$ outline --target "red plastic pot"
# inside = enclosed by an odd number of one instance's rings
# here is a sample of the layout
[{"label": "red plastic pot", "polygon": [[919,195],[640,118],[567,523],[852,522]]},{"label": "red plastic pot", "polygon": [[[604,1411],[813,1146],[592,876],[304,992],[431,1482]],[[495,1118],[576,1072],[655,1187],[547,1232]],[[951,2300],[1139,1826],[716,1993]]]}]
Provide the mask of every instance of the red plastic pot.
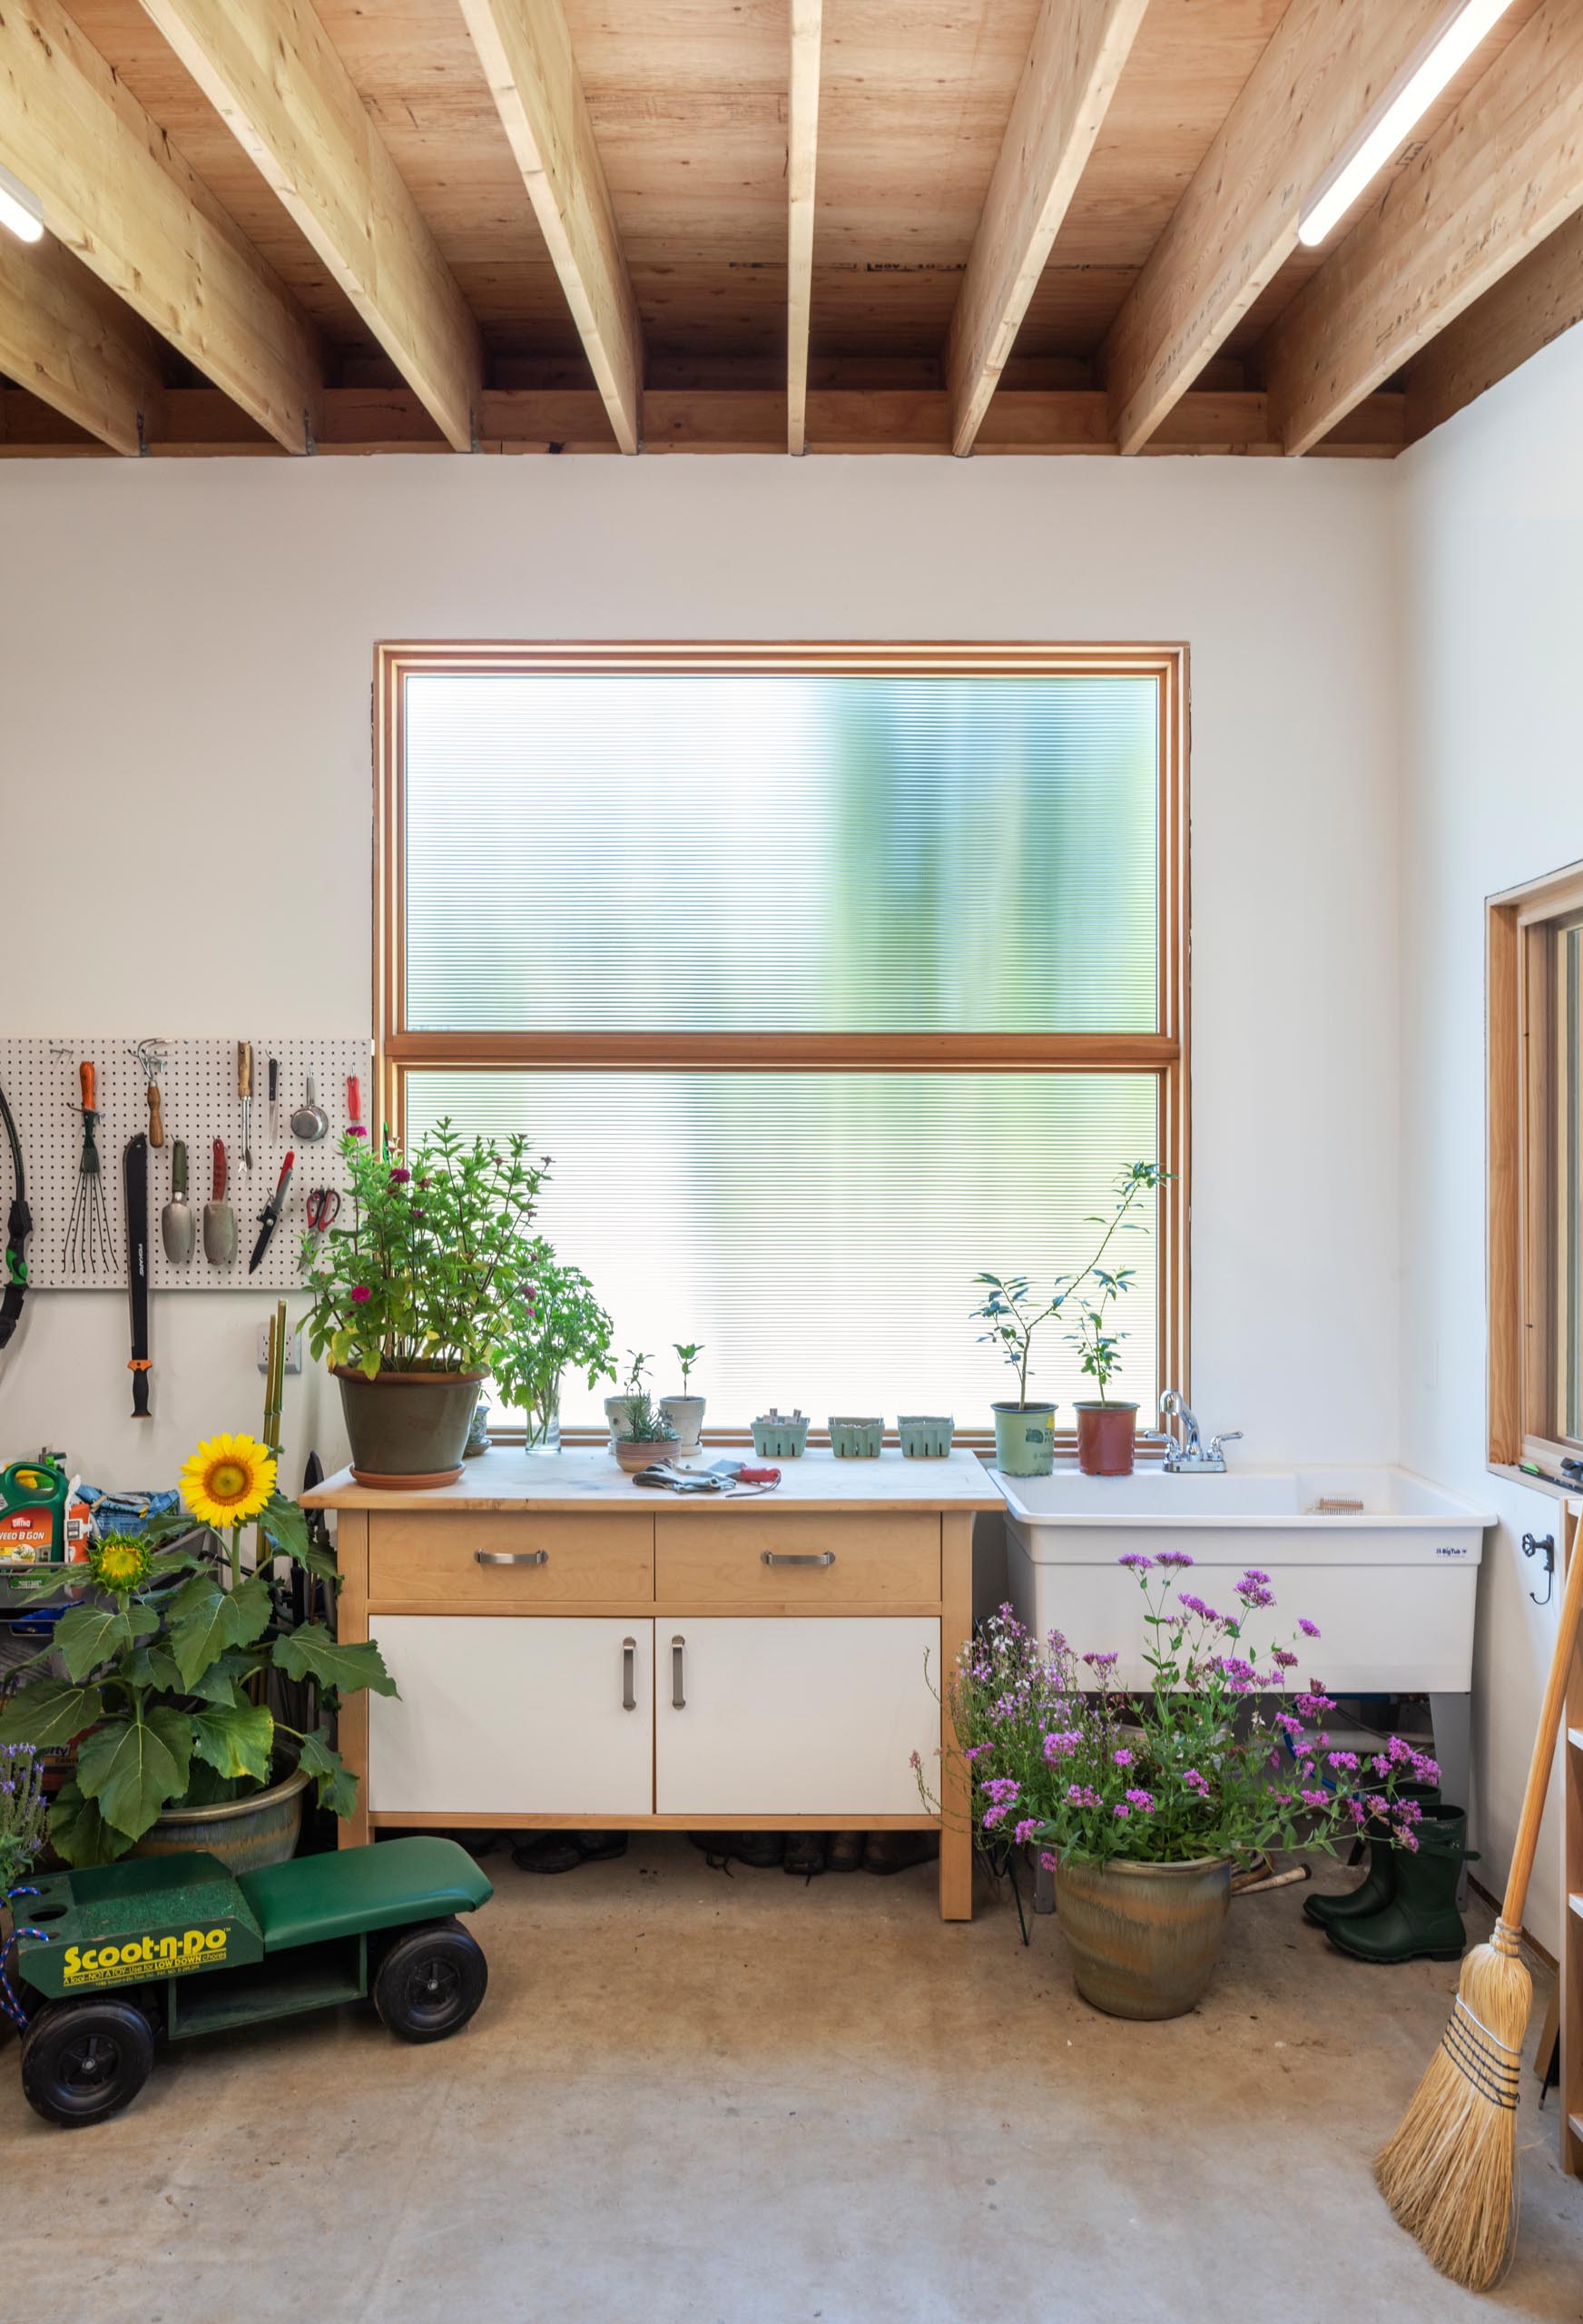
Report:
[{"label": "red plastic pot", "polygon": [[1135,1403],[1076,1403],[1079,1469],[1090,1476],[1123,1476],[1133,1472],[1137,1406]]}]

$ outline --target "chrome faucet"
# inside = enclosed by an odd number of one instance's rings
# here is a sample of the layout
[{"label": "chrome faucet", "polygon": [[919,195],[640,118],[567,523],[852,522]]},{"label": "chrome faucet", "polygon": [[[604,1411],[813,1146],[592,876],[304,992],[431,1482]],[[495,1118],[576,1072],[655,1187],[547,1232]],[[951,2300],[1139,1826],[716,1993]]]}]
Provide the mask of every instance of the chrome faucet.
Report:
[{"label": "chrome faucet", "polygon": [[1243,1432],[1234,1431],[1214,1435],[1205,1451],[1195,1414],[1175,1388],[1169,1388],[1160,1397],[1159,1413],[1164,1423],[1177,1422],[1180,1427],[1174,1432],[1167,1424],[1163,1469],[1165,1473],[1224,1473],[1225,1470],[1224,1444],[1241,1438]]}]

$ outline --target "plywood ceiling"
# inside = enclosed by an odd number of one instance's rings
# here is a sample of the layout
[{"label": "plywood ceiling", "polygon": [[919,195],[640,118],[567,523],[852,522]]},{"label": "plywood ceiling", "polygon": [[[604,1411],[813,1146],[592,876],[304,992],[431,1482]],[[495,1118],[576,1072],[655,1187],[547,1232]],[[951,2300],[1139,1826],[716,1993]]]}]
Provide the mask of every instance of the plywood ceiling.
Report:
[{"label": "plywood ceiling", "polygon": [[[789,0],[564,0],[565,20],[643,333],[643,385],[651,396],[784,391],[788,294]],[[808,381],[813,390],[942,392],[946,344],[1024,73],[1047,14],[1118,5],[1111,0],[824,0],[821,39]],[[317,15],[482,336],[488,392],[593,391],[582,336],[459,0],[319,0]],[[1106,338],[1284,17],[1289,0],[1148,0],[1011,343],[1000,396],[1104,389]],[[67,0],[70,17],[321,333],[327,389],[401,391],[401,373],[226,120],[182,64],[141,0]],[[1334,249],[1293,251],[1223,334],[1196,383],[1206,391],[1262,391],[1270,334]],[[1561,0],[1518,0],[1396,163],[1403,173],[1539,11]],[[205,385],[175,338],[160,354],[168,387]],[[287,0],[224,0],[241,14],[290,24]],[[1,433],[15,446],[26,430],[15,399]],[[7,87],[0,69],[0,162],[6,159]],[[1388,12],[1403,0],[1346,0],[1352,12]],[[42,435],[70,443],[81,432],[54,420]],[[1324,0],[1291,0],[1294,16]],[[421,413],[408,433],[434,433]]]}]

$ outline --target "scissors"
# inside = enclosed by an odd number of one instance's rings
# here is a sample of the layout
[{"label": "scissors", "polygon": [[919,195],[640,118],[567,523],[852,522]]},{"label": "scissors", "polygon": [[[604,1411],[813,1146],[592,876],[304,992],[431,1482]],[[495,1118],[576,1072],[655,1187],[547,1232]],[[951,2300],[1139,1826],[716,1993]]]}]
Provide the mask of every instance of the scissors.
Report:
[{"label": "scissors", "polygon": [[339,1190],[318,1187],[308,1195],[305,1207],[307,1226],[312,1233],[320,1234],[326,1232],[339,1216],[341,1201]]}]

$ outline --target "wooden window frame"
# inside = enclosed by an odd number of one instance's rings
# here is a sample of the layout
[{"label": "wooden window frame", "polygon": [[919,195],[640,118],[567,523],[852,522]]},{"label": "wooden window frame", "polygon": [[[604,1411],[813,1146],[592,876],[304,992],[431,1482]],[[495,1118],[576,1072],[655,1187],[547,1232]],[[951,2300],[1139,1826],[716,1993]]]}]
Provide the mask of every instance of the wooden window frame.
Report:
[{"label": "wooden window frame", "polygon": [[[1160,1158],[1171,1176],[1160,1197],[1157,1338],[1160,1381],[1190,1396],[1189,720],[1188,652],[1185,645],[1001,645],[950,643],[795,643],[390,641],[376,646],[373,699],[375,805],[374,957],[375,1081],[384,1118],[404,1138],[407,1074],[433,1067],[503,1071],[529,1069],[765,1071],[1151,1072],[1157,1080]],[[405,681],[413,674],[517,675],[635,674],[675,671],[723,675],[808,671],[866,675],[1136,675],[1155,678],[1159,695],[1158,909],[1158,1030],[1149,1034],[677,1032],[431,1032],[408,1027],[405,982]],[[973,1446],[993,1443],[988,1433],[968,1431],[959,1440]],[[722,1443],[745,1441],[745,1431],[710,1431]],[[567,1441],[598,1441],[598,1432],[567,1432]],[[1158,1414],[1144,1414],[1145,1450]],[[1069,1451],[1076,1435],[1065,1430],[1057,1442]]]},{"label": "wooden window frame", "polygon": [[1526,1461],[1553,1473],[1561,1458],[1583,1457],[1583,1440],[1565,1437],[1557,1429],[1556,1355],[1558,1029],[1554,1006],[1556,936],[1583,914],[1583,864],[1576,864],[1487,900],[1488,1458],[1491,1464],[1509,1467]]}]

